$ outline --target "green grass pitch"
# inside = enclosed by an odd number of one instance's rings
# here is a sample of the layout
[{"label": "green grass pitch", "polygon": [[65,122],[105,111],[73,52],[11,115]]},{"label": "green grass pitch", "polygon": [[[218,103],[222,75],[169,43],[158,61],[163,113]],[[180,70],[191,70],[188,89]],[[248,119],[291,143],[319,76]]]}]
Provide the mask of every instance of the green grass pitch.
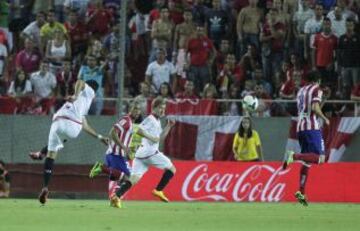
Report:
[{"label": "green grass pitch", "polygon": [[313,203],[306,207],[293,203],[237,203],[173,202],[168,204],[160,202],[134,202],[126,201],[122,204],[126,207],[122,209],[111,208],[106,200],[68,200],[52,199],[44,206],[40,206],[36,199],[0,199],[0,231],[86,231],[134,231],[159,231],[163,230],[170,231],[216,231],[239,230],[248,231],[255,230],[268,231],[291,230],[308,231],[312,230],[337,231],[343,230],[345,231],[360,230],[360,204],[345,204]]}]

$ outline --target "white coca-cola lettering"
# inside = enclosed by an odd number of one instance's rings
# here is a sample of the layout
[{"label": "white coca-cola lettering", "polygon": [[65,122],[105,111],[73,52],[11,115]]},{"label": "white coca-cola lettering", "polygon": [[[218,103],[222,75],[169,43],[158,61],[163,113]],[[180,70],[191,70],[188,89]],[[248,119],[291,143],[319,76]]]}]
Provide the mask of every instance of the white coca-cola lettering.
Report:
[{"label": "white coca-cola lettering", "polygon": [[[218,201],[220,200],[225,201],[231,200],[236,201],[260,201],[275,202],[280,201],[283,196],[286,185],[284,182],[279,182],[279,176],[286,174],[290,170],[282,171],[281,168],[276,169],[269,165],[253,165],[238,174],[234,173],[228,173],[222,174],[217,172],[212,174],[212,175],[208,173],[208,164],[199,164],[186,177],[181,189],[182,195],[185,200],[203,200],[208,199]],[[259,181],[262,177],[263,181]],[[263,177],[270,176],[267,178]]]}]

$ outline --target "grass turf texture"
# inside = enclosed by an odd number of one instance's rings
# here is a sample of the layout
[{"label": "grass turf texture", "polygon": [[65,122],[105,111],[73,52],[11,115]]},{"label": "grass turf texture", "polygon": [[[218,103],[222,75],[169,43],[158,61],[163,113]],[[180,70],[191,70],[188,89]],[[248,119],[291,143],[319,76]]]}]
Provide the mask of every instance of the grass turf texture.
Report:
[{"label": "grass turf texture", "polygon": [[214,203],[192,202],[181,203],[177,202],[168,203],[156,202],[123,202],[125,208],[121,209],[110,208],[108,201],[102,200],[68,200],[52,199],[44,206],[40,206],[37,200],[19,199],[0,199],[0,231],[43,231],[63,231],[67,230],[82,231],[118,230],[127,231],[153,231],[159,231],[163,230],[170,231],[195,231],[202,230],[206,231],[249,230],[274,231],[284,230],[288,231],[297,230],[302,231],[319,230],[332,231],[347,230],[345,231],[359,230],[360,224],[360,204],[318,204],[313,203],[306,207],[293,203]]}]

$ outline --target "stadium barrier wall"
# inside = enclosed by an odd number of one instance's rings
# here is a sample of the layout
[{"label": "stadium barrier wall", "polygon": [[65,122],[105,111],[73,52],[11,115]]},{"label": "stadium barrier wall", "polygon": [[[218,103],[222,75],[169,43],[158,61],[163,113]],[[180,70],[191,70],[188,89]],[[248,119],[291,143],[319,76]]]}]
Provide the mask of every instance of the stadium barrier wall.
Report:
[{"label": "stadium barrier wall", "polygon": [[[37,151],[46,144],[51,123],[51,116],[41,116],[19,115],[14,116],[6,115],[0,115],[0,158],[7,163],[33,163],[28,157],[29,151]],[[289,134],[290,118],[273,118],[253,118],[254,127],[260,135],[262,143],[265,161],[277,161],[282,160]],[[87,134],[81,133],[79,137],[75,140],[69,140],[66,144],[64,149],[60,152],[56,162],[58,164],[91,164],[103,158],[106,147],[95,140]],[[117,117],[109,116],[89,116],[88,119],[90,124],[99,132],[103,134],[107,134]],[[342,161],[360,161],[360,157],[359,153],[360,147],[360,133],[358,129],[351,142],[345,151]],[[179,137],[179,140],[183,138]]]},{"label": "stadium barrier wall", "polygon": [[[281,170],[282,162],[257,162],[251,163],[229,162],[206,162],[184,161],[174,161],[177,171],[175,176],[165,190],[168,197],[173,201],[210,201],[233,202],[295,202],[294,193],[298,189],[300,164],[291,164],[287,170]],[[360,202],[360,163],[333,163],[316,166],[312,166],[308,180],[306,193],[310,202]],[[50,185],[51,197],[57,197],[78,198],[82,197],[91,198],[106,198],[107,182],[107,177],[101,176],[94,179],[88,179],[88,172],[91,166],[79,165],[61,165],[55,166],[53,179]],[[18,164],[9,166],[12,177],[12,196],[36,196],[41,187],[43,169],[41,165]],[[139,183],[132,188],[125,196],[125,200],[154,200],[151,191],[155,188],[161,177],[162,171],[152,167],[144,176]]]}]

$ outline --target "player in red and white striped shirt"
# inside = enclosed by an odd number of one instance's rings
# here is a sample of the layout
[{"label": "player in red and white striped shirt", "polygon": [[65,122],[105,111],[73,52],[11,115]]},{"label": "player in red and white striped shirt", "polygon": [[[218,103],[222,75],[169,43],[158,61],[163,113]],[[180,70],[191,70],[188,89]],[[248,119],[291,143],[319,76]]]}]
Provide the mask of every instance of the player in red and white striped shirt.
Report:
[{"label": "player in red and white striped shirt", "polygon": [[108,148],[106,152],[105,164],[98,162],[94,165],[90,172],[90,177],[92,178],[101,173],[105,173],[109,175],[109,186],[108,188],[109,198],[111,201],[111,205],[115,207],[121,207],[119,202],[111,199],[114,195],[115,192],[118,187],[118,182],[122,175],[124,180],[130,178],[130,166],[128,160],[130,151],[129,147],[132,139],[133,133],[133,121],[139,117],[141,113],[140,105],[135,102],[131,106],[128,114],[124,116],[116,122],[113,126],[110,131],[110,138]]},{"label": "player in red and white striped shirt", "polygon": [[316,72],[312,72],[308,74],[308,81],[310,82],[299,90],[297,96],[298,117],[297,130],[297,135],[301,149],[301,153],[296,154],[292,151],[287,151],[283,167],[285,169],[289,163],[291,163],[295,160],[301,161],[303,164],[300,173],[300,184],[299,191],[295,193],[295,196],[300,203],[306,206],[307,202],[305,194],[305,186],[309,170],[310,164],[319,164],[325,162],[324,144],[318,120],[319,117],[324,120],[325,124],[329,126],[329,120],[324,115],[321,109],[322,91],[319,86],[320,82],[320,75]]}]

